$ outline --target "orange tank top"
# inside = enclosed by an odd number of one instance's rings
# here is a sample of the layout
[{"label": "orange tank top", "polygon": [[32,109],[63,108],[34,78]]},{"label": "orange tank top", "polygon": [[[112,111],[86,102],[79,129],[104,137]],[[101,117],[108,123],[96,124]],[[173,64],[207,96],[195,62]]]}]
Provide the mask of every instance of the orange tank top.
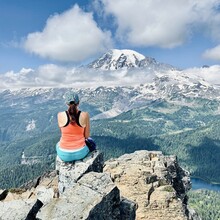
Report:
[{"label": "orange tank top", "polygon": [[60,142],[59,144],[60,148],[68,150],[74,150],[79,149],[85,146],[84,128],[80,126],[78,120],[79,120],[79,116],[81,112],[78,113],[78,118],[77,116],[76,122],[72,123],[69,120],[69,116],[67,112],[66,112],[68,120],[67,125],[64,125],[66,126],[60,128],[61,130],[61,135]]}]

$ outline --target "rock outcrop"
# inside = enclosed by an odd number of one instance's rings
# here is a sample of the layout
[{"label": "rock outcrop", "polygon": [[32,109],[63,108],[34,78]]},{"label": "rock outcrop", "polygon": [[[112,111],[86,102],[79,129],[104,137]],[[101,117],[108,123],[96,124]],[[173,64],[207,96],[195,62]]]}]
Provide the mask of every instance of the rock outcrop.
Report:
[{"label": "rock outcrop", "polygon": [[178,164],[175,156],[164,156],[161,152],[143,151],[137,151],[131,154],[127,154],[115,159],[109,160],[104,164],[103,155],[96,150],[83,160],[72,163],[64,163],[57,158],[55,171],[47,173],[35,180],[30,182],[21,188],[0,191],[0,220],[22,219],[61,220],[76,219],[99,220],[132,220],[151,219],[164,220],[197,219],[197,215],[194,212],[192,217],[187,206],[187,199],[186,192],[190,189],[191,185],[188,172],[184,171]]},{"label": "rock outcrop", "polygon": [[59,175],[59,181],[58,185],[59,193],[64,193],[65,189],[74,187],[79,179],[85,174],[92,171],[97,172],[102,172],[103,170],[103,163],[104,165],[103,155],[97,152],[94,152],[84,159],[73,163],[64,163],[57,155],[56,162],[56,170],[58,171]]},{"label": "rock outcrop", "polygon": [[126,154],[116,159],[109,160],[105,163],[104,172],[110,173],[112,179],[119,189],[121,193],[121,195],[133,201],[139,205],[136,214],[136,219],[141,220],[149,219],[154,220],[174,220],[196,219],[196,216],[192,217],[188,209],[187,204],[188,199],[186,193],[191,188],[191,184],[188,172],[182,169],[178,164],[176,156],[165,156],[159,151],[147,151],[143,150],[141,151],[137,151],[131,154]]}]

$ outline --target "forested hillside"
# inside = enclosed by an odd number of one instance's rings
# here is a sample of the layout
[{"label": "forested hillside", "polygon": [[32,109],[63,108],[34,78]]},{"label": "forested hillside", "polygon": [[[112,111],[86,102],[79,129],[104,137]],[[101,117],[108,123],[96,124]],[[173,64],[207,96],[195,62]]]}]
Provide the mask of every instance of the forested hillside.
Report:
[{"label": "forested hillside", "polygon": [[[220,182],[220,161],[217,159],[220,158],[220,115],[207,114],[211,110],[202,111],[201,109],[197,108],[182,107],[173,112],[166,113],[170,109],[164,108],[162,110],[160,105],[160,109],[154,108],[135,109],[120,115],[112,119],[100,120],[94,121],[93,124],[94,129],[93,132],[97,137],[97,141],[101,141],[100,145],[104,148],[112,149],[116,154],[120,154],[122,152],[131,152],[138,149],[161,150],[166,154],[172,154],[177,155],[181,165],[191,172],[193,176],[195,176],[214,182]],[[107,155],[112,155],[115,153],[106,152]],[[173,105],[172,109],[178,108]],[[103,141],[103,135],[105,138]]]},{"label": "forested hillside", "polygon": [[190,191],[188,194],[189,198],[189,206],[193,208],[193,209],[197,211],[202,219],[203,220],[219,220],[220,218],[220,208],[219,210],[220,204],[220,192],[213,191],[207,190],[198,190],[194,191]]},{"label": "forested hillside", "polygon": [[[120,130],[123,134],[128,134],[126,137],[122,138],[111,136],[97,135],[93,135],[93,137],[97,143],[98,147],[104,154],[106,159],[113,157],[117,157],[125,153],[133,152],[136,150],[144,149],[151,150],[161,150],[166,154],[173,154],[177,155],[180,162],[183,166],[190,170],[193,176],[197,176],[214,182],[219,182],[220,170],[219,172],[220,161],[215,158],[220,158],[220,149],[219,132],[220,124],[217,120],[205,128],[192,131],[186,131],[181,133],[156,137],[138,137],[135,133],[135,128],[133,128],[133,134],[130,133],[132,127],[125,127]],[[6,143],[1,146],[0,151],[1,173],[0,178],[1,188],[18,186],[34,176],[38,175],[44,171],[54,166],[55,150],[55,145],[59,138],[59,132],[53,133],[41,137],[31,138],[11,144]],[[32,165],[30,168],[29,165],[20,165],[21,161],[21,152],[24,152],[26,157],[37,156],[41,156],[41,163]],[[53,155],[49,161],[48,155]],[[206,134],[206,138],[204,138],[204,131]],[[26,176],[23,179],[22,175]],[[96,128],[94,124],[93,128]],[[28,170],[32,172],[26,172]]]}]

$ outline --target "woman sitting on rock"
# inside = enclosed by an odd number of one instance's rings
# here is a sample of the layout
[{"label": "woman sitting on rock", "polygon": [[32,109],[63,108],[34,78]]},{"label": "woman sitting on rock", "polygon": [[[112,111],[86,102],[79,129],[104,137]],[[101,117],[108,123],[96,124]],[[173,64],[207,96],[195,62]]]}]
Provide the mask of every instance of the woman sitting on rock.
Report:
[{"label": "woman sitting on rock", "polygon": [[79,98],[77,94],[73,92],[69,92],[64,95],[66,103],[68,107],[68,111],[60,112],[58,114],[58,125],[61,131],[61,137],[59,141],[56,146],[57,154],[61,160],[66,161],[64,162],[69,162],[82,159],[89,153],[89,149],[85,142],[90,136],[90,121],[88,112],[82,112],[78,109],[79,103]]}]

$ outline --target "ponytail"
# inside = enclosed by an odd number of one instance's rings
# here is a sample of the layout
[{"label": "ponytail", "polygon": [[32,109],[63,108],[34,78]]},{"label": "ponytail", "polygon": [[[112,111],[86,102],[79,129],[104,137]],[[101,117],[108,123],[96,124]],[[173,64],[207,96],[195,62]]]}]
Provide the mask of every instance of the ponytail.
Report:
[{"label": "ponytail", "polygon": [[73,104],[70,104],[68,110],[69,116],[70,114],[71,122],[75,122],[77,117],[77,106],[74,102]]}]

